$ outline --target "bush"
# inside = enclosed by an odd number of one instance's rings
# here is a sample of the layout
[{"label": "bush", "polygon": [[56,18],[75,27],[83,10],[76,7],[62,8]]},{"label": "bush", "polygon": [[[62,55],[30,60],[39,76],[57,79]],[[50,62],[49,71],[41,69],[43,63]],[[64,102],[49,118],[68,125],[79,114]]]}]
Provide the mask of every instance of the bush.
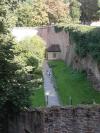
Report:
[{"label": "bush", "polygon": [[[35,37],[26,39],[13,46],[13,49],[9,50],[11,48],[10,47],[9,45],[5,47],[3,46],[5,51],[5,49],[8,49],[5,52],[5,56],[7,59],[5,60],[3,60],[4,56],[0,56],[2,60],[0,60],[1,63],[0,72],[2,72],[0,75],[0,91],[1,89],[0,98],[0,109],[5,109],[10,112],[15,111],[19,111],[17,110],[22,109],[25,107],[30,107],[31,105],[31,95],[33,95],[34,89],[38,88],[42,85],[43,81],[42,77],[42,73],[41,69],[44,56],[44,43],[42,39],[36,36]],[[10,57],[12,59],[10,62]],[[12,56],[11,56],[12,54],[14,55]],[[9,58],[9,60],[7,60],[8,58]],[[14,57],[14,59],[12,58],[13,57]],[[14,53],[12,53],[13,51]],[[7,51],[8,50],[10,51]],[[8,55],[9,53],[9,56]]]},{"label": "bush", "polygon": [[32,38],[28,38],[18,43],[20,44],[17,44],[16,49],[16,51],[14,52],[19,53],[16,57],[15,55],[15,63],[16,61],[19,65],[20,66],[18,72],[22,73],[23,75],[25,74],[28,79],[32,84],[33,82],[33,86],[38,88],[40,86],[37,86],[41,83],[40,82],[42,83],[42,74],[41,69],[44,57],[44,43],[42,39],[40,37],[36,36]]}]

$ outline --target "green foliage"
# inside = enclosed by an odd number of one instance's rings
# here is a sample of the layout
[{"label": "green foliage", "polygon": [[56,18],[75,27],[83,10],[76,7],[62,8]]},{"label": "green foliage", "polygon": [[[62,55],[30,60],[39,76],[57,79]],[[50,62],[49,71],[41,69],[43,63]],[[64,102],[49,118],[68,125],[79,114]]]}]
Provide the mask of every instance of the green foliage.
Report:
[{"label": "green foliage", "polygon": [[[4,112],[11,113],[12,111],[16,111],[25,107],[29,107],[31,104],[31,97],[33,90],[33,88],[38,87],[42,84],[42,79],[41,65],[43,57],[43,51],[42,53],[43,48],[39,45],[43,42],[40,39],[39,41],[37,37],[28,43],[29,40],[21,42],[17,46],[16,44],[13,39],[13,38],[10,33],[9,29],[13,26],[12,19],[15,19],[12,17],[14,12],[13,13],[12,5],[12,1],[4,0],[6,1],[2,0],[0,2],[0,111],[4,110]],[[33,47],[29,47],[30,43],[34,43],[34,45]],[[31,50],[32,48],[33,50],[33,51]],[[26,45],[29,44],[28,46]]]},{"label": "green foliage", "polygon": [[64,27],[65,26],[57,25],[53,28],[55,28],[55,32],[57,33],[62,31]]},{"label": "green foliage", "polygon": [[40,86],[40,87],[34,90],[34,93],[32,97],[31,98],[32,102],[32,106],[33,108],[36,107],[44,107],[45,106],[45,102],[44,91],[43,86]]},{"label": "green foliage", "polygon": [[97,13],[97,17],[100,18],[100,10],[98,10]]},{"label": "green foliage", "polygon": [[7,29],[8,30],[7,28],[9,28],[15,24],[16,18],[17,17],[13,16],[13,12],[9,9],[11,8],[5,3],[9,1],[5,0],[7,1],[3,1],[1,0],[0,3],[0,31],[1,33],[5,31],[5,33]]},{"label": "green foliage", "polygon": [[17,71],[19,69],[19,65],[14,62],[14,45],[16,45],[16,44],[13,39],[11,35],[10,34],[9,29],[12,25],[11,23],[10,25],[11,19],[11,18],[7,16],[9,16],[9,12],[11,12],[11,8],[9,7],[8,2],[7,0],[1,0],[0,3],[0,110],[4,109],[7,111],[20,109],[26,106],[29,106],[30,104],[30,98],[29,98],[31,94],[31,89],[29,89],[29,87],[26,83],[27,80],[20,75]]},{"label": "green foliage", "polygon": [[97,13],[99,9],[98,0],[79,0],[81,4],[81,9],[80,7],[81,11],[81,21],[84,23],[89,22],[90,23],[92,21],[98,20],[99,18]]},{"label": "green foliage", "polygon": [[16,44],[16,51],[17,49],[20,53],[20,55],[21,53],[23,57],[23,53],[25,58],[27,57],[25,56],[29,56],[27,55],[32,56],[37,59],[40,67],[42,66],[42,64],[44,57],[44,51],[45,47],[44,49],[45,42],[42,40],[43,39],[38,36],[35,36],[31,38],[27,38],[22,41],[21,40],[17,46]]},{"label": "green foliage", "polygon": [[32,38],[28,38],[22,41],[18,44],[17,43],[15,50],[16,48],[15,53],[19,53],[19,54],[15,56],[15,62],[20,66],[18,71],[17,72],[22,74],[24,76],[26,75],[29,80],[27,81],[31,84],[29,85],[34,87],[32,88],[38,88],[41,83],[43,82],[42,79],[42,74],[41,69],[44,57],[44,45],[43,47],[44,43],[43,40],[37,36],[36,36]]},{"label": "green foliage", "polygon": [[16,11],[16,14],[18,18],[17,23],[16,25],[19,26],[38,26],[45,25],[53,23],[69,23],[71,22],[71,18],[69,14],[69,7],[67,7],[65,3],[61,0],[56,0],[58,1],[52,0],[47,1],[43,0],[33,0],[33,4],[31,4],[28,2],[23,2],[19,3],[18,7]]},{"label": "green foliage", "polygon": [[34,3],[33,2],[33,0],[24,0],[30,4]]},{"label": "green foliage", "polygon": [[31,26],[29,27],[34,26],[33,15],[33,11],[32,7],[29,3],[25,2],[21,3],[20,2],[16,10],[16,15],[18,19],[17,20],[16,25],[19,26]]},{"label": "green foliage", "polygon": [[34,25],[36,26],[43,25],[47,25],[49,22],[47,10],[46,8],[47,8],[44,0],[34,0],[33,3],[33,7],[32,5],[33,11],[33,17]]},{"label": "green foliage", "polygon": [[80,18],[80,2],[79,4],[78,0],[71,0],[70,5],[70,15],[73,21],[79,22]]},{"label": "green foliage", "polygon": [[99,94],[96,90],[95,91],[87,80],[87,78],[85,74],[83,73],[72,70],[72,68],[70,68],[67,66],[66,65],[63,61],[51,61],[49,62],[50,66],[54,66],[52,68],[56,83],[57,87],[57,91],[59,95],[59,97],[61,101],[62,105],[68,105],[69,103],[69,98],[71,95],[72,99],[72,105],[83,104],[89,104],[87,103],[93,104],[93,100],[95,100],[98,105],[100,102],[100,92]]},{"label": "green foliage", "polygon": [[[62,26],[62,30],[65,30],[65,32],[69,32],[70,36],[72,39],[73,40],[75,41],[76,45],[76,53],[81,57],[83,57],[81,58],[88,56],[86,55],[91,55],[99,64],[100,62],[100,33],[99,35],[100,31],[100,30],[99,26],[98,28],[89,26],[75,25],[68,25],[66,26]],[[57,28],[57,25],[55,28],[57,29],[55,30],[56,32],[58,27],[59,30],[59,25]]]},{"label": "green foliage", "polygon": [[38,0],[40,1],[34,1],[34,5],[33,3],[32,5],[26,2],[20,3],[19,4],[19,5],[16,11],[16,14],[18,18],[17,24],[15,25],[20,26],[27,26],[31,27],[32,26],[36,26],[48,24],[48,15],[45,8],[45,3],[44,5],[43,0]]},{"label": "green foliage", "polygon": [[49,21],[50,25],[52,23],[68,23],[70,20],[71,19],[69,13],[69,7],[65,4],[63,0],[55,0],[57,1],[53,0],[48,0],[46,1],[46,5]]},{"label": "green foliage", "polygon": [[31,97],[33,94],[34,89],[39,88],[39,86],[41,86],[43,82],[42,77],[42,70],[41,72],[42,63],[44,55],[44,49],[43,44],[44,42],[38,37],[33,37],[32,39],[28,39],[24,40],[18,44],[13,46],[8,39],[7,37],[7,41],[9,42],[3,42],[3,44],[0,44],[2,46],[0,50],[2,50],[0,53],[0,76],[0,109],[3,108],[4,108],[7,110],[16,111],[25,107],[30,107],[31,105],[32,100]]}]

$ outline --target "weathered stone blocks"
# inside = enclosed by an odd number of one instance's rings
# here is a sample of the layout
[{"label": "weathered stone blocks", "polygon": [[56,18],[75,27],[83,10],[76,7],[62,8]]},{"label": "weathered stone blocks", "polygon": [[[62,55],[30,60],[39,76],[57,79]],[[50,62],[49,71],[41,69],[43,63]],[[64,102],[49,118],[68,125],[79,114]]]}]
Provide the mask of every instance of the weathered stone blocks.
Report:
[{"label": "weathered stone blocks", "polygon": [[27,133],[25,132],[34,133],[100,133],[100,105],[96,105],[94,106],[87,106],[69,107],[54,107],[42,109],[32,110],[25,111],[18,114],[12,119],[11,120],[9,119],[8,133]]}]

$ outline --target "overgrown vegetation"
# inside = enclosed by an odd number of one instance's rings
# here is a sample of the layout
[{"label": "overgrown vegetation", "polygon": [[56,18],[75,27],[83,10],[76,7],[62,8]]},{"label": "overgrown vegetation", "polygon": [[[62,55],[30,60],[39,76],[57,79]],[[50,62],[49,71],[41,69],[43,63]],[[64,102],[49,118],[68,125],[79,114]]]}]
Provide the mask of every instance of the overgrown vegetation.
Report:
[{"label": "overgrown vegetation", "polygon": [[[0,0],[0,132],[5,133],[7,133],[8,119],[8,115],[10,115],[22,109],[26,108],[31,107],[31,104],[32,100],[31,96],[33,96],[33,90],[40,87],[42,84],[42,78],[41,65],[43,58],[44,49],[43,48],[43,42],[40,38],[36,37],[34,38],[34,42],[31,38],[27,41],[20,42],[20,44],[16,44],[15,40],[14,39],[11,35],[10,33],[10,29],[15,26],[16,22],[17,19],[15,14],[15,10],[17,7],[18,1],[16,0]],[[41,97],[41,93],[43,96],[43,94],[40,89],[40,91],[37,95]],[[29,47],[30,43],[32,48]],[[29,44],[28,46],[26,45]]]},{"label": "overgrown vegetation", "polygon": [[44,25],[48,24],[49,21],[47,11],[46,13],[45,3],[44,5],[43,0],[40,0],[36,2],[35,0],[33,5],[33,3],[31,4],[30,4],[26,2],[20,3],[18,4],[18,8],[16,10],[16,15],[18,19],[17,20],[16,25],[19,26],[23,27],[24,26],[29,26],[27,27],[36,26]]},{"label": "overgrown vegetation", "polygon": [[[89,24],[93,21],[99,20],[100,16],[100,0],[55,0],[57,1],[53,0],[19,0],[20,4],[20,6],[18,6],[17,15],[18,13],[18,19],[17,24],[21,25],[20,24],[20,19],[23,23],[24,24],[20,26],[24,26],[26,24],[26,20],[30,19],[30,23],[32,27],[33,24],[33,26],[44,25],[54,23],[70,23],[74,22],[75,23],[79,23],[79,19],[83,24]],[[30,18],[31,14],[33,16]],[[27,7],[24,5],[27,4]],[[14,0],[12,1],[16,1],[18,0]],[[29,22],[27,23],[28,24],[29,24]],[[29,9],[30,11],[29,13]],[[30,25],[26,25],[28,26]],[[25,17],[26,16],[28,17]]]},{"label": "overgrown vegetation", "polygon": [[[14,62],[14,54],[13,50],[14,50],[13,46],[16,44],[13,39],[10,33],[9,29],[11,25],[10,26],[10,22],[11,18],[8,17],[9,12],[11,12],[11,8],[10,7],[7,3],[9,2],[8,0],[4,1],[5,0],[1,0],[0,3],[0,112],[3,109],[7,111],[7,110],[11,110],[13,107],[13,109],[17,108],[18,109],[26,105],[29,105],[26,99],[27,99],[28,94],[27,92],[25,96],[25,92],[27,91],[27,88],[24,88],[24,84],[22,83],[26,80],[25,79],[21,79],[20,81],[19,77],[20,77],[16,72],[19,66]],[[23,95],[20,94],[22,93]],[[23,96],[24,94],[24,98]]]},{"label": "overgrown vegetation", "polygon": [[[16,44],[11,35],[9,29],[15,26],[15,25],[20,26],[34,26],[45,25],[55,23],[70,23],[72,20],[76,22],[76,19],[78,22],[80,15],[79,8],[80,6],[77,0],[72,0],[69,2],[68,0],[65,4],[63,0],[47,0],[45,3],[45,0],[0,0],[0,93],[0,104],[1,102],[0,109],[4,108],[8,109],[13,107],[16,111],[16,108],[20,109],[25,107],[25,106],[29,107],[30,105],[30,97],[32,93],[33,88],[37,88],[42,84],[42,80],[41,65],[43,59],[44,51],[43,47],[39,46],[44,42],[41,42],[39,38],[35,37],[35,39],[26,39],[25,41],[19,42],[21,43],[16,45]],[[100,62],[100,28],[91,27],[85,26],[81,26],[78,25],[74,26],[65,26],[56,27],[57,31],[62,31],[60,30],[64,29],[66,33],[68,30],[72,38],[76,43],[76,51],[79,56],[83,58],[89,54],[98,62]],[[96,16],[94,16],[98,10],[97,1],[96,2],[95,10],[92,9],[94,8],[93,4],[91,9],[93,13],[89,12],[89,9],[86,13],[86,16],[85,21],[88,16],[90,22]],[[83,5],[81,0],[80,1],[82,5],[81,7],[84,7],[84,11],[82,10],[84,13],[85,9],[84,3],[86,5],[87,5],[85,0],[84,0]],[[84,18],[84,14],[83,13],[83,18]],[[91,1],[94,2],[93,0]]]},{"label": "overgrown vegetation", "polygon": [[55,31],[58,32],[62,31],[63,29],[65,32],[69,32],[70,36],[73,41],[75,41],[76,45],[76,52],[79,56],[83,58],[87,56],[87,55],[91,55],[95,61],[96,60],[99,64],[100,62],[100,28],[98,27],[96,27],[98,28],[89,26],[77,25],[68,25],[64,26],[55,26]]},{"label": "overgrown vegetation", "polygon": [[69,9],[68,8],[64,2],[62,1],[64,0],[51,0],[47,1],[43,0],[33,0],[33,2],[31,2],[31,4],[28,2],[21,2],[19,3],[15,13],[18,19],[17,20],[16,25],[19,26],[27,26],[29,27],[34,26],[38,26],[50,24],[55,23],[64,22],[68,22],[70,21],[71,23],[71,18],[68,12]]},{"label": "overgrown vegetation", "polygon": [[[34,26],[49,25],[47,24],[67,23],[67,24],[72,22],[75,23],[79,23],[80,15],[80,2],[79,4],[78,0],[71,0],[69,3],[68,1],[64,2],[64,0],[45,0],[19,0],[15,9],[14,13],[17,19],[16,20],[16,26],[27,26],[29,27]],[[18,0],[14,0],[16,1]]]},{"label": "overgrown vegetation", "polygon": [[95,91],[94,88],[92,88],[91,84],[87,81],[86,74],[84,73],[79,72],[75,71],[72,69],[66,66],[63,61],[50,61],[49,64],[52,68],[54,76],[56,81],[56,85],[57,85],[56,89],[59,95],[59,97],[62,103],[62,105],[67,105],[71,103],[71,97],[72,99],[72,105],[83,104],[93,104],[93,102],[100,103],[100,93]]},{"label": "overgrown vegetation", "polygon": [[31,105],[31,96],[34,88],[38,88],[42,83],[42,75],[41,68],[42,62],[44,55],[43,41],[38,37],[34,37],[33,39],[27,39],[21,42],[19,43],[21,44],[16,44],[11,35],[9,29],[10,28],[13,26],[10,22],[11,22],[11,18],[7,17],[9,16],[9,12],[13,12],[11,7],[8,5],[7,0],[5,1],[1,0],[0,3],[0,49],[0,95],[0,107],[1,111],[3,109],[7,111],[5,112],[12,111],[16,111],[25,107],[30,107]]},{"label": "overgrown vegetation", "polygon": [[80,9],[80,2],[79,4],[78,0],[70,0],[70,6],[69,4],[70,11],[70,15],[72,19],[73,22],[78,23],[79,23],[80,18],[81,14]]},{"label": "overgrown vegetation", "polygon": [[[36,89],[40,90],[43,83],[42,74],[42,65],[44,57],[44,42],[40,37],[36,36],[32,37],[34,38],[27,38],[24,40],[18,43],[15,47],[15,56],[14,61],[19,65],[19,69],[16,71],[21,75],[22,75],[23,78],[27,79],[25,83],[31,91],[30,99],[31,97],[31,95],[36,97],[34,91],[36,91]],[[37,97],[41,99],[41,102],[44,102],[44,98],[42,99],[40,98],[42,97]],[[37,94],[39,96],[39,90]],[[37,102],[35,101],[31,101],[35,103]],[[41,94],[41,89],[40,91],[40,96]],[[35,100],[37,100],[36,98]]]}]

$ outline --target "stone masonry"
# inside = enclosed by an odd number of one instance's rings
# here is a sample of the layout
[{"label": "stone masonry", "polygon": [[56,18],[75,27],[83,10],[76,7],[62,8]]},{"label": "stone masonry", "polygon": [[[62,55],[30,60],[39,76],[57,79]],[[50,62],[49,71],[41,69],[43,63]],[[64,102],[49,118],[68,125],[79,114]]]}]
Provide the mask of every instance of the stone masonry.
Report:
[{"label": "stone masonry", "polygon": [[69,107],[54,107],[42,109],[29,110],[22,112],[11,119],[9,119],[8,132],[9,133],[100,133],[100,105],[95,105],[93,106],[87,106]]}]

